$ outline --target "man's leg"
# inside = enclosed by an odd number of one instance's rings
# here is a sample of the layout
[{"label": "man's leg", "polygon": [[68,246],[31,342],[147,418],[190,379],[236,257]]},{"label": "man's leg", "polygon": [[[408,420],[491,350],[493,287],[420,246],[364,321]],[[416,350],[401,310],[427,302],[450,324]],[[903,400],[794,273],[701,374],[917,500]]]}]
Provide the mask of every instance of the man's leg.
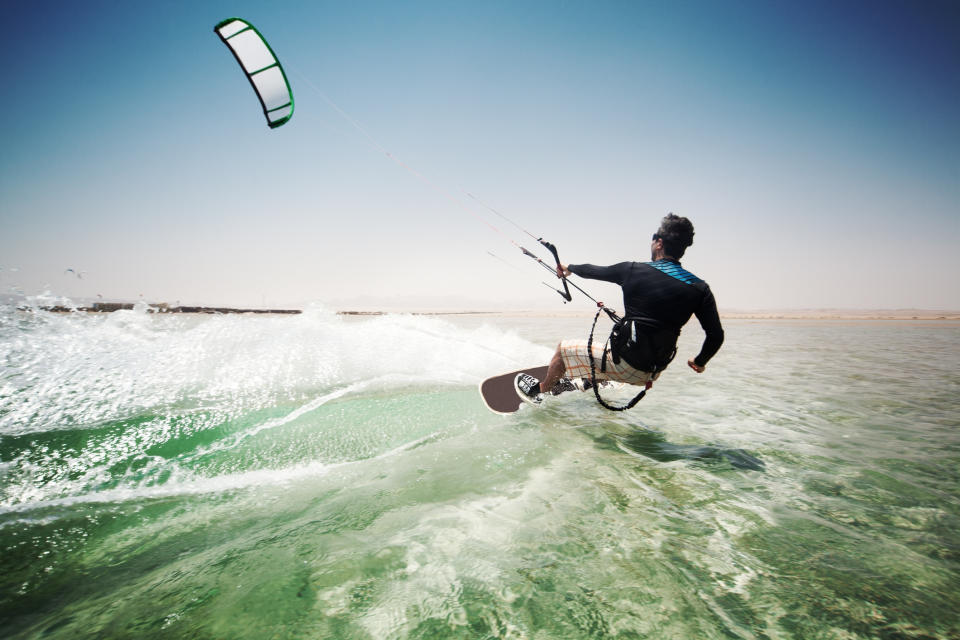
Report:
[{"label": "man's leg", "polygon": [[547,373],[544,379],[540,383],[540,389],[542,393],[546,393],[550,391],[563,375],[567,371],[561,355],[559,344],[557,349],[548,367]]}]

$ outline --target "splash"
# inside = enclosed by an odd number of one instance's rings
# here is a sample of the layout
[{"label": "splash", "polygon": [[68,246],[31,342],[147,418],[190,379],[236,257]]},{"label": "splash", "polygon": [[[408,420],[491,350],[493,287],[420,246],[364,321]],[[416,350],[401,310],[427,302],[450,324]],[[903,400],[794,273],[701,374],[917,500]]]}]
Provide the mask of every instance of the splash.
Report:
[{"label": "splash", "polygon": [[84,429],[151,411],[167,412],[215,406],[230,412],[247,412],[283,402],[307,400],[351,384],[374,380],[383,388],[412,384],[470,384],[521,361],[543,361],[546,351],[514,335],[486,327],[467,331],[435,318],[412,316],[385,316],[355,320],[317,308],[294,317],[206,316],[202,317],[153,315],[145,307],[105,315],[26,313],[7,310],[0,326],[0,435],[17,435],[61,429]]},{"label": "splash", "polygon": [[545,350],[512,334],[486,325],[467,330],[437,318],[405,315],[349,318],[318,308],[294,317],[151,315],[144,306],[107,315],[6,310],[0,323],[0,450],[2,454],[0,506],[14,509],[62,504],[64,500],[101,501],[238,488],[248,476],[255,482],[372,458],[405,446],[460,420],[456,413],[428,412],[422,405],[439,389],[462,394],[493,373],[515,365],[517,357],[535,361],[546,358]]}]

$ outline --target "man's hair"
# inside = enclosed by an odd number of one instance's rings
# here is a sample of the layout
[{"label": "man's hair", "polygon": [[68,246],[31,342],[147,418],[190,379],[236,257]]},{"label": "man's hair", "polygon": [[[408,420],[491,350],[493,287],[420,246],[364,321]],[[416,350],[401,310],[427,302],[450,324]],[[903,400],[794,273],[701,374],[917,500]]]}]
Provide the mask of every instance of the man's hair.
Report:
[{"label": "man's hair", "polygon": [[662,219],[661,224],[656,234],[662,240],[665,254],[679,260],[683,255],[687,247],[693,244],[694,230],[693,225],[688,218],[670,213]]}]

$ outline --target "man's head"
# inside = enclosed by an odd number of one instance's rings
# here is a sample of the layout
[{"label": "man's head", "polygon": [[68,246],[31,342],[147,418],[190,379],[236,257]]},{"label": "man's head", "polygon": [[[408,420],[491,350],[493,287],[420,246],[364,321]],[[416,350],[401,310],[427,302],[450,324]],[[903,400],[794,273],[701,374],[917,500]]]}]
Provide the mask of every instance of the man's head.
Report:
[{"label": "man's head", "polygon": [[682,257],[687,247],[693,244],[694,228],[689,219],[670,213],[662,219],[660,227],[653,237],[652,254],[655,261],[657,258],[658,248],[662,247],[662,255],[678,260]]}]

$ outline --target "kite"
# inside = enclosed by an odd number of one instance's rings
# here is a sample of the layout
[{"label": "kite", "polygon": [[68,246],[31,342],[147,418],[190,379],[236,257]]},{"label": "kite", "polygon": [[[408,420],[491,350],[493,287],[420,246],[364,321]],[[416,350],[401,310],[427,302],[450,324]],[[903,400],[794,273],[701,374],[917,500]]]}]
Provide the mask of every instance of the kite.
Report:
[{"label": "kite", "polygon": [[254,90],[260,102],[269,127],[276,128],[286,123],[292,117],[294,109],[294,99],[288,80],[278,59],[269,45],[257,29],[241,18],[229,18],[217,24],[213,29],[230,49],[240,65]]}]

